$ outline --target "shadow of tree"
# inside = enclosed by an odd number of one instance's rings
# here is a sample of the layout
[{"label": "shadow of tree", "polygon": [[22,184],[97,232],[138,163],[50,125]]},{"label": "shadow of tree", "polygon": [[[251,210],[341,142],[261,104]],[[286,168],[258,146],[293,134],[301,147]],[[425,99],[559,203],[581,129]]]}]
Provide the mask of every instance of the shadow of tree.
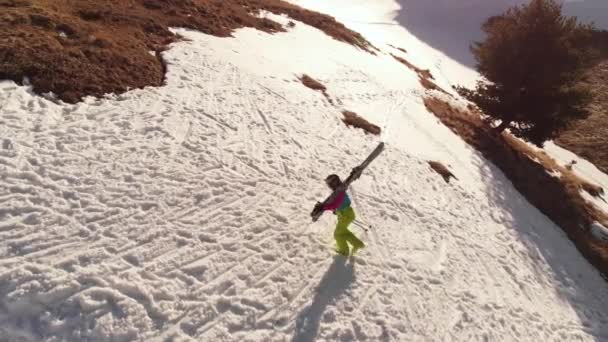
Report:
[{"label": "shadow of tree", "polygon": [[292,342],[307,342],[314,341],[317,335],[323,314],[327,307],[338,299],[349,287],[355,279],[353,263],[347,263],[347,259],[342,256],[335,256],[331,265],[324,275],[316,289],[316,293],[311,304],[298,314],[296,321],[296,327]]},{"label": "shadow of tree", "polygon": [[[427,107],[447,126],[459,135],[476,150],[476,154],[481,162],[475,164],[483,180],[489,208],[499,208],[503,214],[498,222],[516,233],[521,245],[509,243],[509,255],[524,260],[527,266],[517,270],[512,265],[504,264],[494,272],[506,274],[521,289],[521,293],[534,301],[535,284],[541,283],[552,287],[557,295],[578,317],[585,334],[597,341],[608,341],[608,293],[600,272],[589,265],[588,261],[593,261],[599,269],[607,270],[605,247],[591,236],[587,229],[580,229],[589,226],[589,218],[583,210],[587,208],[582,197],[572,196],[579,190],[572,185],[564,184],[561,179],[548,172],[549,163],[542,165],[542,156],[527,153],[526,145],[505,134],[499,135],[477,116],[453,108],[448,104],[426,99]],[[550,220],[561,225],[551,224]]]},{"label": "shadow of tree", "polygon": [[[458,1],[440,0],[436,1],[420,0],[397,0],[401,7],[397,18],[398,22],[417,38],[462,64],[471,67],[475,66],[475,61],[469,49],[471,44],[484,38],[481,28],[482,23],[489,17],[501,14],[510,7],[527,3],[527,0],[476,0]],[[604,0],[586,0],[588,1],[565,2],[563,11],[567,15],[575,15],[585,22],[595,21],[597,26],[604,29],[608,29],[608,3]]]},{"label": "shadow of tree", "polygon": [[[492,165],[488,165],[479,169],[487,181],[486,191],[490,199],[489,206],[498,207],[509,212],[504,218],[504,223],[516,230],[518,238],[523,244],[529,257],[528,261],[535,279],[542,279],[551,283],[555,292],[577,315],[586,333],[595,341],[606,341],[608,337],[608,315],[606,309],[605,284],[602,280],[600,273],[587,263],[580,251],[575,248],[565,232],[556,225],[547,225],[548,218],[530,204],[511,184],[502,171]],[[522,292],[534,291],[527,285],[522,285]],[[516,275],[518,271],[510,270],[515,278],[525,277],[525,275]],[[505,266],[505,270],[497,270],[497,272],[509,271]],[[545,265],[549,265],[549,273]]]},{"label": "shadow of tree", "polygon": [[511,5],[524,2],[520,0],[488,1],[470,1],[463,3],[456,1],[398,0],[402,7],[397,18],[398,22],[419,39],[436,49],[441,51],[451,58],[466,66],[473,67],[475,62],[469,48],[473,42],[481,40],[483,36],[480,28],[482,23],[490,16],[499,14]]}]

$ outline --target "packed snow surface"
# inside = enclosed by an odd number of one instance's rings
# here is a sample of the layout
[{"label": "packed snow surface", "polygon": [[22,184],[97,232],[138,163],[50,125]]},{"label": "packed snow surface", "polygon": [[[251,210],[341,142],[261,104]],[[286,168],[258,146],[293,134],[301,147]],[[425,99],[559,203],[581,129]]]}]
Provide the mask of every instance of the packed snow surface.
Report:
[{"label": "packed snow surface", "polygon": [[[417,75],[385,53],[395,53],[431,70],[442,87],[449,91],[450,78],[441,74],[452,62],[401,30],[389,36],[392,44],[409,50],[407,54],[379,43],[377,56],[336,41],[317,30],[298,22],[288,32],[271,35],[250,29],[237,30],[233,38],[220,38],[176,28],[185,39],[163,54],[169,66],[166,85],[71,105],[57,104],[11,82],[0,82],[0,341],[594,341],[608,340],[608,294],[605,281],[575,248],[562,231],[523,198],[501,172],[425,111]],[[368,233],[353,225],[352,229],[368,245],[351,261],[333,254],[333,214],[312,223],[308,214],[315,202],[329,194],[322,181],[328,173],[348,174],[383,139],[388,147],[355,184],[351,192],[359,219],[373,226]],[[343,126],[340,111],[352,110],[383,128],[380,138]],[[304,73],[326,84],[333,105],[321,94],[304,87],[298,79]],[[429,159],[446,164],[460,180],[447,184],[428,167]],[[289,20],[265,14],[285,23]]]}]

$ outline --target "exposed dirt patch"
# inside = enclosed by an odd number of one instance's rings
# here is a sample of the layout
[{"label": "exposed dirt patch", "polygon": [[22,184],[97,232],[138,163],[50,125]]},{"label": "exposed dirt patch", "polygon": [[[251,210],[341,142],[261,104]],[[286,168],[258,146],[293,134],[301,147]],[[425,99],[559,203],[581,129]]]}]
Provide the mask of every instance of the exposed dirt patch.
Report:
[{"label": "exposed dirt patch", "polygon": [[317,91],[326,92],[327,89],[326,86],[321,83],[320,82],[305,74],[299,78],[303,85],[309,88]]},{"label": "exposed dirt patch", "polygon": [[453,95],[449,93],[429,79],[419,76],[419,80],[421,84],[425,89],[438,91],[447,95],[451,97],[453,97]]},{"label": "exposed dirt patch", "polygon": [[590,70],[586,75],[584,82],[589,88],[594,95],[594,99],[589,107],[591,114],[589,118],[577,122],[556,140],[556,144],[588,160],[605,173],[608,173],[608,58]]},{"label": "exposed dirt patch", "polygon": [[398,47],[391,44],[387,44],[391,47],[404,53],[408,53],[406,52],[408,51],[403,48]]},{"label": "exposed dirt patch", "polygon": [[432,74],[429,69],[422,69],[412,64],[404,58],[391,54],[391,56],[399,62],[406,66],[410,69],[417,73],[420,77],[425,79],[434,80],[434,78]]},{"label": "exposed dirt patch", "polygon": [[608,216],[586,201],[580,191],[594,188],[596,192],[597,187],[582,180],[564,167],[560,166],[546,154],[533,149],[518,139],[506,133],[499,135],[483,121],[479,115],[452,107],[448,102],[435,98],[425,98],[425,105],[432,112],[446,125],[501,169],[519,191],[535,206],[564,230],[584,256],[604,274],[608,276],[608,242],[598,240],[594,238],[589,228],[593,222],[608,223]]},{"label": "exposed dirt patch", "polygon": [[439,91],[449,96],[453,96],[452,95],[440,87],[434,82],[433,83],[434,78],[431,72],[427,69],[423,69],[419,68],[411,63],[405,59],[401,57],[391,54],[391,56],[399,62],[418,74],[419,80],[421,84],[425,89],[430,90],[434,90]]},{"label": "exposed dirt patch", "polygon": [[168,27],[184,27],[198,30],[208,34],[223,37],[229,36],[236,28],[249,27],[272,33],[285,30],[281,25],[268,19],[258,17],[259,11],[264,10],[277,14],[284,14],[317,28],[334,38],[372,52],[372,47],[361,35],[346,28],[332,17],[307,10],[279,0],[130,0],[121,1],[109,0],[87,1],[59,0],[0,0],[0,79],[10,79],[20,83],[27,76],[37,93],[53,92],[62,100],[73,103],[87,95],[100,96],[106,93],[119,93],[131,88],[162,85],[164,77],[163,66],[157,55],[178,38],[169,31]]},{"label": "exposed dirt patch", "polygon": [[343,117],[342,121],[348,126],[362,129],[367,135],[367,133],[375,135],[381,135],[381,128],[378,126],[371,123],[363,118],[357,114],[351,111],[344,110],[342,111]]},{"label": "exposed dirt patch", "polygon": [[429,161],[428,163],[431,168],[432,169],[442,177],[446,183],[449,183],[451,178],[458,180],[458,178],[443,164],[439,162],[435,161]]},{"label": "exposed dirt patch", "polygon": [[298,78],[302,83],[305,86],[313,90],[321,92],[326,98],[329,101],[330,105],[334,103],[332,99],[327,92],[327,87],[315,79],[305,74]]},{"label": "exposed dirt patch", "polygon": [[[600,186],[595,184],[590,183],[582,179],[577,177],[578,179],[577,181],[580,185],[583,190],[588,193],[592,196],[598,198],[602,198],[602,200],[605,193],[604,189]],[[576,174],[572,176],[576,177]]]},{"label": "exposed dirt patch", "polygon": [[[342,111],[343,116],[342,120],[346,126],[362,129],[366,134],[381,135],[381,128],[378,126],[368,121],[354,112],[346,110]],[[324,84],[305,74],[298,78],[303,85],[311,89],[322,93],[326,97],[330,104],[334,105],[334,102],[327,92],[327,88]]]}]

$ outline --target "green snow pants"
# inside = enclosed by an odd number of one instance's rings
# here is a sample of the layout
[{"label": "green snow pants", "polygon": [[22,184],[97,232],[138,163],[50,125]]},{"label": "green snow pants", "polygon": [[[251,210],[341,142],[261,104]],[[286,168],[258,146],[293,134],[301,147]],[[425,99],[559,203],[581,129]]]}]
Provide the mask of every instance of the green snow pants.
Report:
[{"label": "green snow pants", "polygon": [[349,252],[349,248],[348,243],[352,244],[353,252],[363,247],[364,247],[364,243],[356,237],[353,233],[348,230],[348,226],[355,220],[355,215],[354,210],[350,207],[343,209],[336,212],[338,220],[334,234],[337,246],[337,252],[343,255],[348,256]]}]

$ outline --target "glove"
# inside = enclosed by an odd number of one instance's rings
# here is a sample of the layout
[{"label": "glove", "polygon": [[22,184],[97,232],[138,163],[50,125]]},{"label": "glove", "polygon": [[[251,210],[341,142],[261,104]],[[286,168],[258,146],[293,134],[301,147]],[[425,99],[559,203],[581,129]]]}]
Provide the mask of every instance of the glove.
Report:
[{"label": "glove", "polygon": [[360,178],[362,172],[362,168],[358,166],[354,168],[353,168],[351,172],[351,177],[353,177],[353,179],[357,179]]},{"label": "glove", "polygon": [[323,211],[323,204],[321,202],[317,202],[312,212],[311,211],[311,216],[314,216],[320,212]]}]

